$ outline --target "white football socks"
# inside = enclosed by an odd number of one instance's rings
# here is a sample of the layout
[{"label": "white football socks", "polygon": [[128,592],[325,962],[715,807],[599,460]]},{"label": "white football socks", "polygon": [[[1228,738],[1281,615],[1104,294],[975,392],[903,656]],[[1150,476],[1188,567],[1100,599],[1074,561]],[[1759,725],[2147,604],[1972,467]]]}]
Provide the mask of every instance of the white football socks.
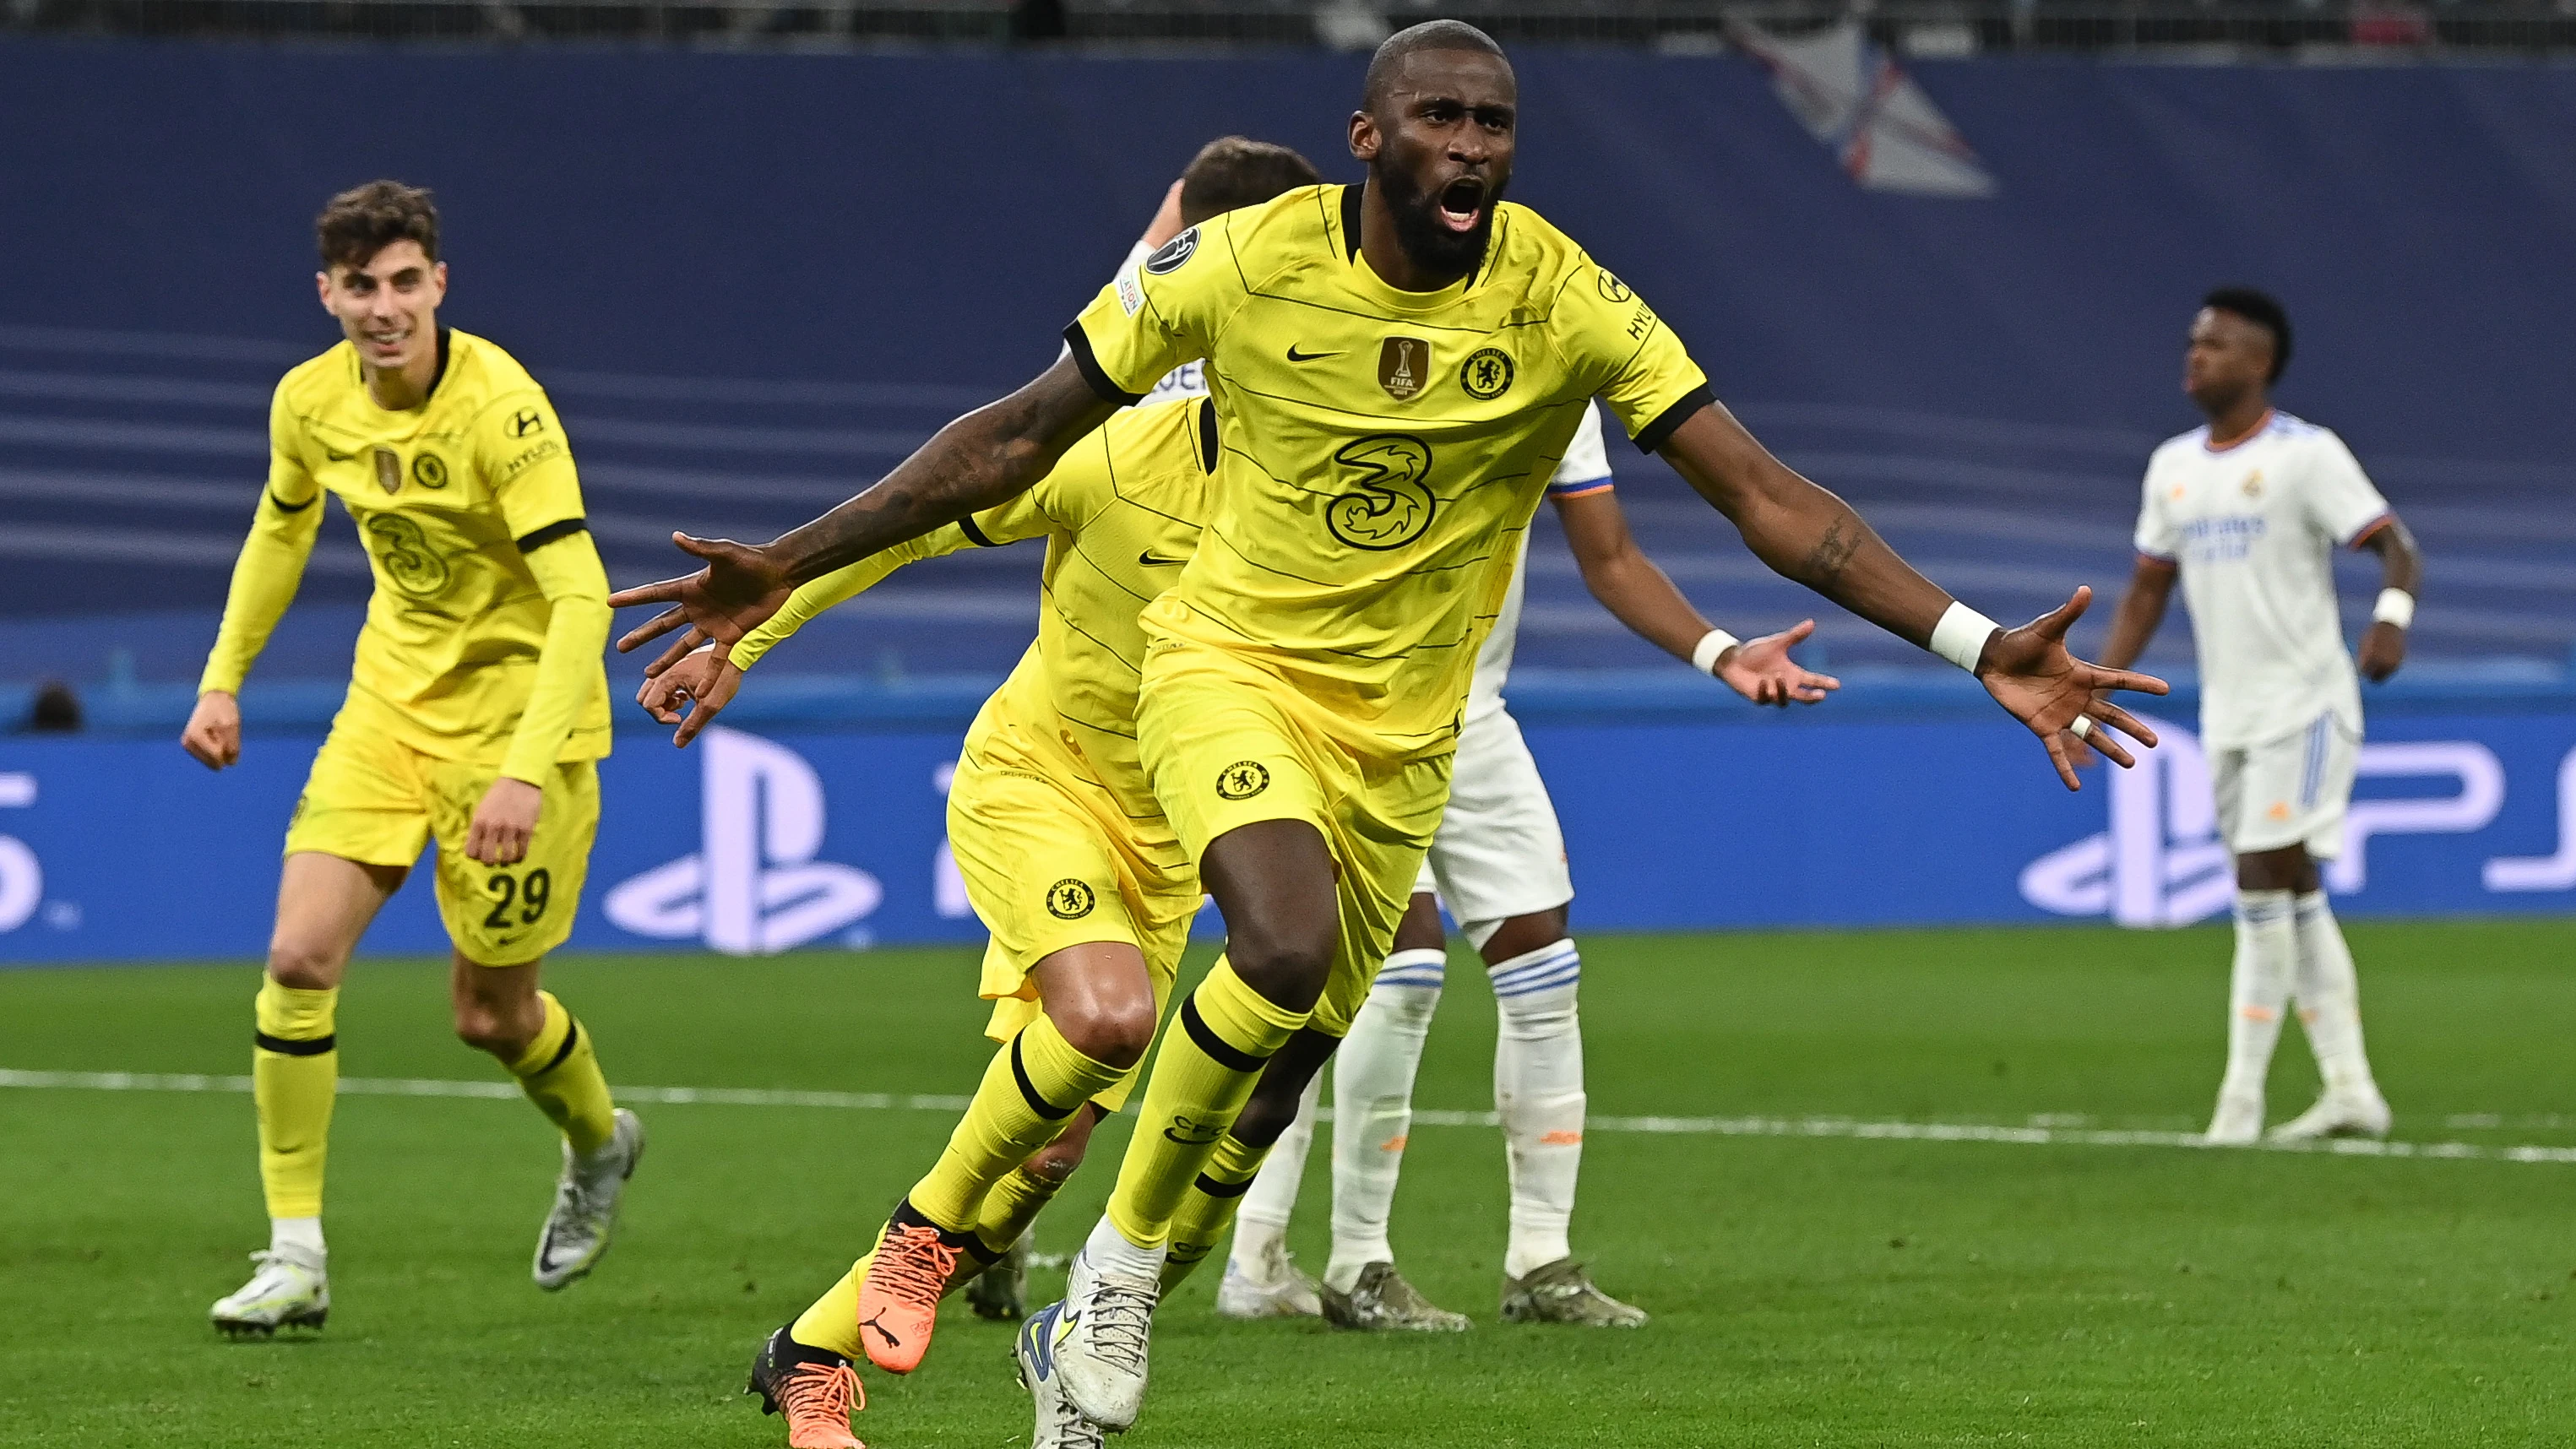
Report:
[{"label": "white football socks", "polygon": [[1276,1141],[1241,1201],[1229,1254],[1230,1265],[1257,1280],[1264,1271],[1261,1261],[1272,1246],[1284,1239],[1298,1197],[1312,1141],[1323,1074],[1319,1071],[1306,1087],[1293,1123]]},{"label": "white football socks", "polygon": [[1491,966],[1490,970],[1500,1015],[1495,1067],[1495,1099],[1505,1134],[1511,1199],[1505,1273],[1515,1278],[1571,1255],[1568,1236],[1580,1165],[1587,1102],[1577,1004],[1581,958],[1571,938]]},{"label": "white football socks", "polygon": [[1334,1290],[1347,1293],[1370,1262],[1393,1262],[1388,1223],[1412,1116],[1411,1098],[1419,1062],[1444,981],[1446,950],[1428,948],[1396,952],[1387,959],[1334,1060],[1335,1128],[1332,1139],[1333,1186],[1332,1251],[1323,1281]]},{"label": "white football socks", "polygon": [[2294,996],[2327,1092],[2369,1096],[2378,1093],[2365,1052],[2359,1011],[2357,976],[2349,948],[2323,891],[2299,895],[2294,902],[2296,947]]},{"label": "white football socks", "polygon": [[2235,951],[2232,968],[2227,1067],[2220,1095],[2261,1099],[2301,952],[2291,893],[2287,890],[2239,890],[2235,907]]},{"label": "white football socks", "polygon": [[1142,1247],[1129,1242],[1104,1213],[1088,1238],[1080,1256],[1087,1261],[1091,1273],[1116,1273],[1154,1283],[1159,1281],[1166,1257],[1164,1246]]},{"label": "white football socks", "polygon": [[326,1261],[327,1253],[320,1217],[295,1218],[273,1218],[270,1251],[286,1254],[318,1268]]}]

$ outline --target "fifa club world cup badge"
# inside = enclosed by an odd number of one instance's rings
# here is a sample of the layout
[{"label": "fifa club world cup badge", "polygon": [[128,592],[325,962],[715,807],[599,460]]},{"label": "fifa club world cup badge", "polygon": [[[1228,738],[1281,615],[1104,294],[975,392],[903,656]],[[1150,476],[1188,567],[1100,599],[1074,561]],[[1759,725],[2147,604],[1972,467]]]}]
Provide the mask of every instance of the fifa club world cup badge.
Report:
[{"label": "fifa club world cup badge", "polygon": [[1383,341],[1377,376],[1384,390],[1396,401],[1407,401],[1421,390],[1429,371],[1428,344],[1419,338],[1388,337]]},{"label": "fifa club world cup badge", "polygon": [[376,480],[383,491],[389,495],[398,492],[402,485],[403,479],[400,458],[393,449],[380,446],[372,450],[372,459]]}]

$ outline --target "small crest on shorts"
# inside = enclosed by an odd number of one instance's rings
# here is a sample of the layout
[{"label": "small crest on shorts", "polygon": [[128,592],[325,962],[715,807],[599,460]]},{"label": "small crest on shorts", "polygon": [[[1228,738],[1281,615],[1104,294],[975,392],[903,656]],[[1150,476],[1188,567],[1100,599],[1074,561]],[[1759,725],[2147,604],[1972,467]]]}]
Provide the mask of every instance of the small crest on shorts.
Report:
[{"label": "small crest on shorts", "polygon": [[1252,798],[1265,791],[1270,781],[1270,771],[1259,761],[1243,760],[1221,769],[1216,785],[1216,792],[1223,800],[1236,801]]},{"label": "small crest on shorts", "polygon": [[1095,893],[1087,883],[1075,878],[1067,878],[1050,885],[1046,895],[1046,909],[1059,919],[1072,920],[1086,916],[1094,909]]},{"label": "small crest on shorts", "polygon": [[1429,350],[1427,342],[1418,338],[1396,336],[1383,339],[1378,369],[1378,378],[1384,390],[1397,401],[1409,400],[1423,389],[1429,373]]},{"label": "small crest on shorts", "polygon": [[383,491],[389,495],[398,492],[403,482],[401,461],[397,453],[389,447],[378,446],[372,450],[372,461],[376,480]]}]

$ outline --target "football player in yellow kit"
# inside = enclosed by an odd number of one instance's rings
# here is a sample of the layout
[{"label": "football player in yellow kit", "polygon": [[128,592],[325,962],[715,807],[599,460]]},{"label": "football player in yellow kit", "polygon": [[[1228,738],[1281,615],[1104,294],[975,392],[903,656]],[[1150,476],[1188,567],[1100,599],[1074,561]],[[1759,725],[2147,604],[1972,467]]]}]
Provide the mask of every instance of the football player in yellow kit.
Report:
[{"label": "football player in yellow kit", "polygon": [[2071,789],[2061,733],[2083,737],[2119,765],[2132,758],[2112,730],[2152,743],[2152,732],[2095,691],[2164,689],[2160,681],[2075,660],[2062,641],[2090,593],[2020,629],[2001,629],[1911,569],[1848,505],[1776,461],[1733,420],[1668,327],[1624,284],[1533,211],[1498,200],[1510,177],[1518,116],[1516,80],[1499,47],[1472,26],[1437,20],[1397,33],[1373,57],[1348,137],[1367,184],[1308,188],[1186,231],[1098,296],[1066,332],[1072,354],[1015,394],[955,421],[875,486],[766,546],[687,539],[701,572],[618,597],[675,604],[670,613],[729,643],[773,614],[798,584],[1029,488],[1064,450],[1181,360],[1206,359],[1221,426],[1221,458],[1200,551],[1144,616],[1149,638],[1137,708],[1139,755],[1157,798],[1229,926],[1227,955],[1180,1005],[1151,1075],[1108,1212],[1076,1259],[1067,1296],[1023,1327],[1021,1357],[1045,1420],[1054,1395],[1096,1430],[1124,1430],[1142,1406],[1151,1315],[1171,1242],[1205,1243],[1288,1118],[1236,1123],[1263,1069],[1302,1085],[1367,991],[1438,822],[1474,653],[1507,588],[1515,545],[1588,398],[1601,398],[1643,448],[1663,455],[1773,569],[1969,671],[2040,740]]},{"label": "football player in yellow kit", "polygon": [[295,593],[331,493],[356,523],[376,580],[346,700],[315,760],[287,833],[276,924],[255,1012],[253,1082],[271,1239],[249,1283],[212,1307],[216,1327],[235,1334],[323,1324],[330,1303],[319,1211],[336,1078],[335,999],[355,944],[435,836],[434,890],[454,948],[450,987],[457,1035],[498,1059],[565,1137],[557,1194],[536,1248],[533,1277],[555,1290],[586,1273],[608,1246],[618,1200],[644,1145],[635,1115],[614,1107],[587,1032],[539,982],[539,961],[570,934],[599,817],[595,763],[611,747],[602,653],[610,617],[605,572],[587,532],[578,480],[560,421],[536,381],[498,345],[436,324],[446,287],[435,208],[428,192],[381,180],[334,197],[318,219],[321,303],[340,322],[345,340],[285,375],[271,405],[269,470],[182,745],[211,769],[235,764],[242,747],[237,693]]}]

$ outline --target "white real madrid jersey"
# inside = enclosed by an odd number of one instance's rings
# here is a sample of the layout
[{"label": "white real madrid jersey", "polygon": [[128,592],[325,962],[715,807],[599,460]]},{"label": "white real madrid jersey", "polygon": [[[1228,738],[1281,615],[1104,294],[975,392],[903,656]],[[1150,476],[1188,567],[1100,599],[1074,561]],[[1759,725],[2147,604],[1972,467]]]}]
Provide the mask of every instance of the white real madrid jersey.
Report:
[{"label": "white real madrid jersey", "polygon": [[2357,678],[2340,625],[2332,567],[2333,551],[2359,542],[2389,520],[2389,507],[2343,442],[2331,431],[2274,410],[2247,438],[2224,448],[2211,448],[2206,426],[2172,439],[2155,449],[2146,471],[2135,545],[2142,554],[2177,564],[2194,634],[2202,685],[2201,732],[2211,746],[2245,747],[2297,732],[2331,710],[2358,734],[2362,721]]}]

